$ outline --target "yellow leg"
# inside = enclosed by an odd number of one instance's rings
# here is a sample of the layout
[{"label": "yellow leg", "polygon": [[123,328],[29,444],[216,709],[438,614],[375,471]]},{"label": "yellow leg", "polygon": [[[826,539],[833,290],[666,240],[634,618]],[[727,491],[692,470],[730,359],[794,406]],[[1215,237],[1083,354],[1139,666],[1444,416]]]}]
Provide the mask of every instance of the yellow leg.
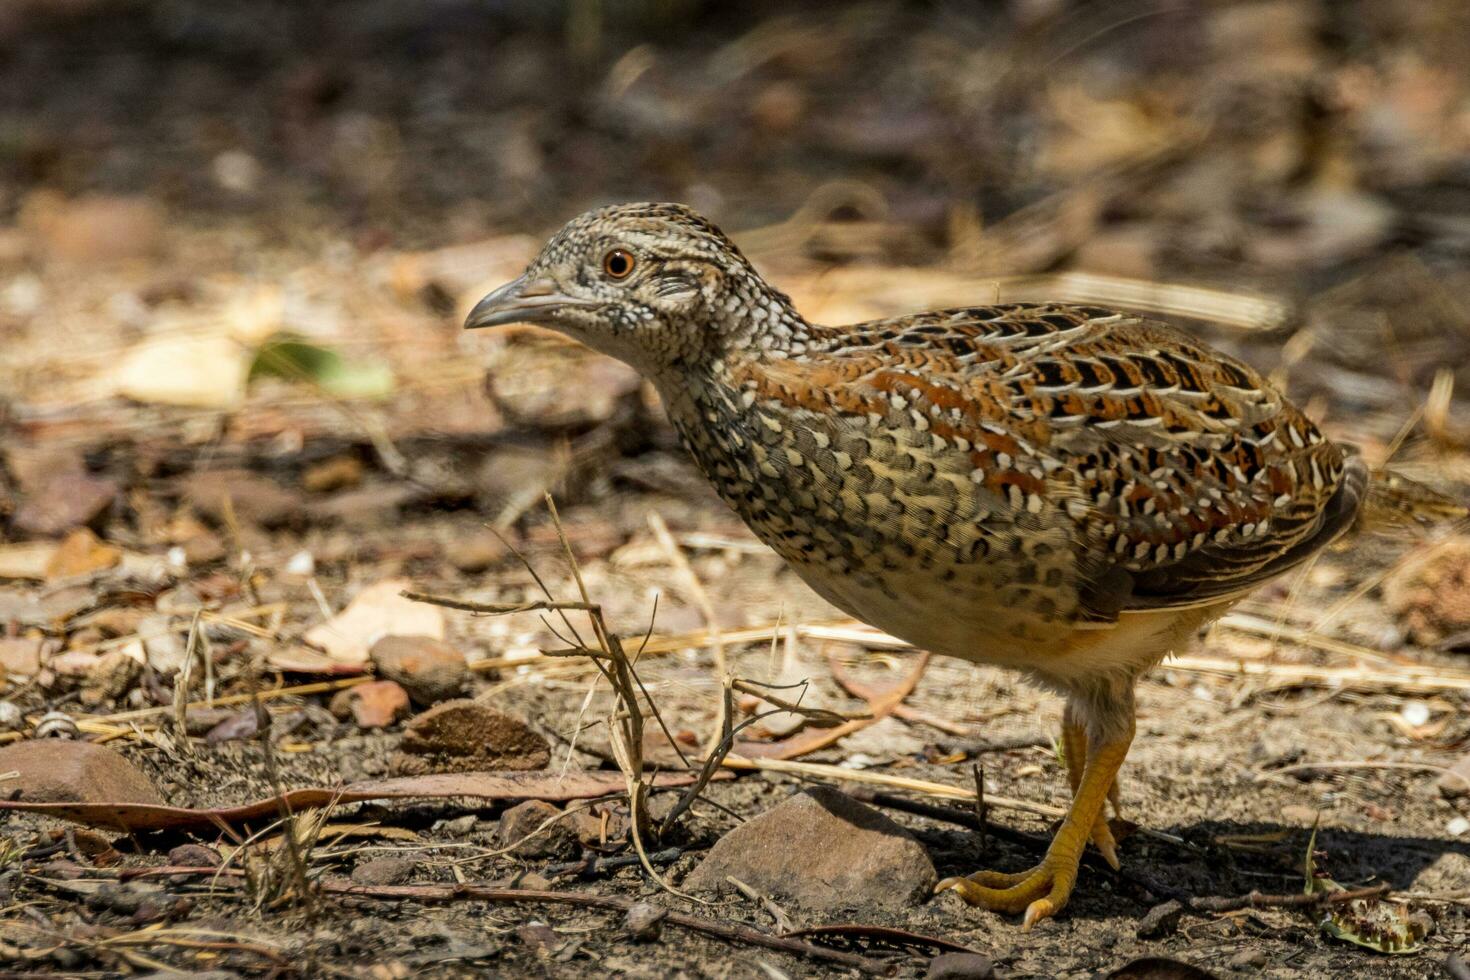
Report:
[{"label": "yellow leg", "polygon": [[1126,730],[1117,737],[1100,744],[1089,745],[1071,807],[1041,863],[1029,871],[1018,875],[993,872],[978,872],[967,877],[948,878],[938,884],[936,891],[953,889],[967,902],[996,911],[1012,913],[1024,911],[1023,928],[1029,930],[1036,922],[1053,915],[1066,905],[1074,886],[1082,853],[1103,812],[1111,788],[1131,744],[1133,725],[1130,711],[1127,717]]},{"label": "yellow leg", "polygon": [[[1062,748],[1070,786],[1075,798],[1081,782],[1088,752],[1088,737],[1084,725],[1072,716],[1070,708],[1064,717],[1061,734]],[[1108,824],[1105,811],[1100,811],[1091,831],[1091,841],[1111,867],[1117,870],[1120,866],[1116,850],[1116,843]],[[1119,806],[1118,782],[1115,777],[1108,790],[1107,797],[1116,810]]]}]

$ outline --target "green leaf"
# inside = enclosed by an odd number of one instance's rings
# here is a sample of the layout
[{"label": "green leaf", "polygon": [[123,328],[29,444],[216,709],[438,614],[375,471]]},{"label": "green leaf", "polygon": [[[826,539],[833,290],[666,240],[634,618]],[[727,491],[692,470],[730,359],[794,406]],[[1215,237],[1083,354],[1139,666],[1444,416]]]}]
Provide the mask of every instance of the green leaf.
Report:
[{"label": "green leaf", "polygon": [[270,339],[257,350],[250,369],[249,378],[276,377],[291,381],[311,383],[327,394],[339,398],[384,398],[393,391],[394,377],[391,368],[385,363],[378,361],[355,361],[346,359],[337,351],[287,335],[279,335]]}]

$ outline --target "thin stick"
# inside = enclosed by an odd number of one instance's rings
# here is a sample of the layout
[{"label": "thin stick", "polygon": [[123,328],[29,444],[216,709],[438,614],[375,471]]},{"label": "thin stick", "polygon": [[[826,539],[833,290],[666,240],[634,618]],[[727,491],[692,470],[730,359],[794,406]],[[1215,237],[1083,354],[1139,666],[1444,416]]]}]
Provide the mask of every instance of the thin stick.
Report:
[{"label": "thin stick", "polygon": [[[821,779],[871,784],[916,792],[935,797],[962,801],[967,804],[973,803],[975,796],[974,791],[954,786],[864,770],[852,770],[833,765],[774,759],[751,759],[733,755],[724,758],[722,765],[727,768],[741,770],[760,770]],[[1066,810],[1057,807],[993,794],[986,794],[987,808],[1016,810],[1051,818],[1065,816]]]},{"label": "thin stick", "polygon": [[1218,896],[1193,899],[1187,903],[1192,910],[1209,912],[1227,912],[1250,908],[1308,908],[1345,903],[1358,900],[1380,898],[1388,894],[1392,889],[1386,882],[1373,886],[1349,890],[1273,895],[1253,891],[1243,896]]},{"label": "thin stick", "polygon": [[829,729],[806,732],[782,741],[771,743],[751,742],[739,743],[740,754],[772,759],[792,759],[833,745],[848,735],[866,728],[888,716],[916,687],[926,668],[930,654],[926,652],[919,654],[912,670],[891,689],[883,692],[874,700],[869,701],[869,716],[847,721]]},{"label": "thin stick", "polygon": [[570,611],[593,612],[601,608],[598,604],[587,601],[534,600],[520,603],[482,603],[404,590],[399,595],[411,600],[458,610],[491,615],[504,615],[535,611]]},{"label": "thin stick", "polygon": [[1270,777],[1281,776],[1289,773],[1322,770],[1332,771],[1362,769],[1385,770],[1407,770],[1443,774],[1453,771],[1445,767],[1428,763],[1356,760],[1332,761],[1294,764],[1277,769],[1258,770],[1260,775]]},{"label": "thin stick", "polygon": [[[666,557],[681,579],[684,589],[699,609],[709,633],[715,660],[715,669],[719,687],[723,687],[730,675],[725,645],[720,632],[714,605],[684,553],[672,536],[666,524],[657,512],[649,512],[648,523]],[[706,747],[706,752],[712,752],[722,739],[723,723],[718,714],[723,708],[724,700],[720,697],[716,706],[716,716]]]}]

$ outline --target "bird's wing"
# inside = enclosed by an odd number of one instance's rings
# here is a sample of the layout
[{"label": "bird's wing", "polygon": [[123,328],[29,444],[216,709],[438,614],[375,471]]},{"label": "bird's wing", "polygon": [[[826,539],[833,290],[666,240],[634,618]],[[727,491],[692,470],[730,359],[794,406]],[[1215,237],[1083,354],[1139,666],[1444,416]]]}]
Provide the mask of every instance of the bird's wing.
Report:
[{"label": "bird's wing", "polygon": [[1104,309],[1033,304],[1011,304],[906,317],[848,328],[837,343],[847,359],[883,366],[864,373],[864,386],[893,392],[919,411],[934,414],[933,431],[965,433],[976,467],[976,481],[1022,508],[1053,504],[1076,529],[1082,618],[1107,622],[1122,612],[1199,605],[1243,594],[1313,554],[1351,524],[1365,494],[1369,476],[1255,370],[1166,325]]}]

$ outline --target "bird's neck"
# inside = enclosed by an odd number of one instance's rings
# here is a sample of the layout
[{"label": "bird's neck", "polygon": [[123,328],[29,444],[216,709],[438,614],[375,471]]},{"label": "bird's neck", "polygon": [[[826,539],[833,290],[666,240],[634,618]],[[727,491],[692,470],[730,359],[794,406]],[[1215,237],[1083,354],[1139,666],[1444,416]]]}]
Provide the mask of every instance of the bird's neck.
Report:
[{"label": "bird's neck", "polygon": [[768,356],[780,357],[804,351],[811,338],[813,327],[796,310],[789,297],[768,284],[752,269],[739,269],[730,274],[725,293],[708,312],[710,319],[705,335],[717,338],[715,354],[734,358]]}]

